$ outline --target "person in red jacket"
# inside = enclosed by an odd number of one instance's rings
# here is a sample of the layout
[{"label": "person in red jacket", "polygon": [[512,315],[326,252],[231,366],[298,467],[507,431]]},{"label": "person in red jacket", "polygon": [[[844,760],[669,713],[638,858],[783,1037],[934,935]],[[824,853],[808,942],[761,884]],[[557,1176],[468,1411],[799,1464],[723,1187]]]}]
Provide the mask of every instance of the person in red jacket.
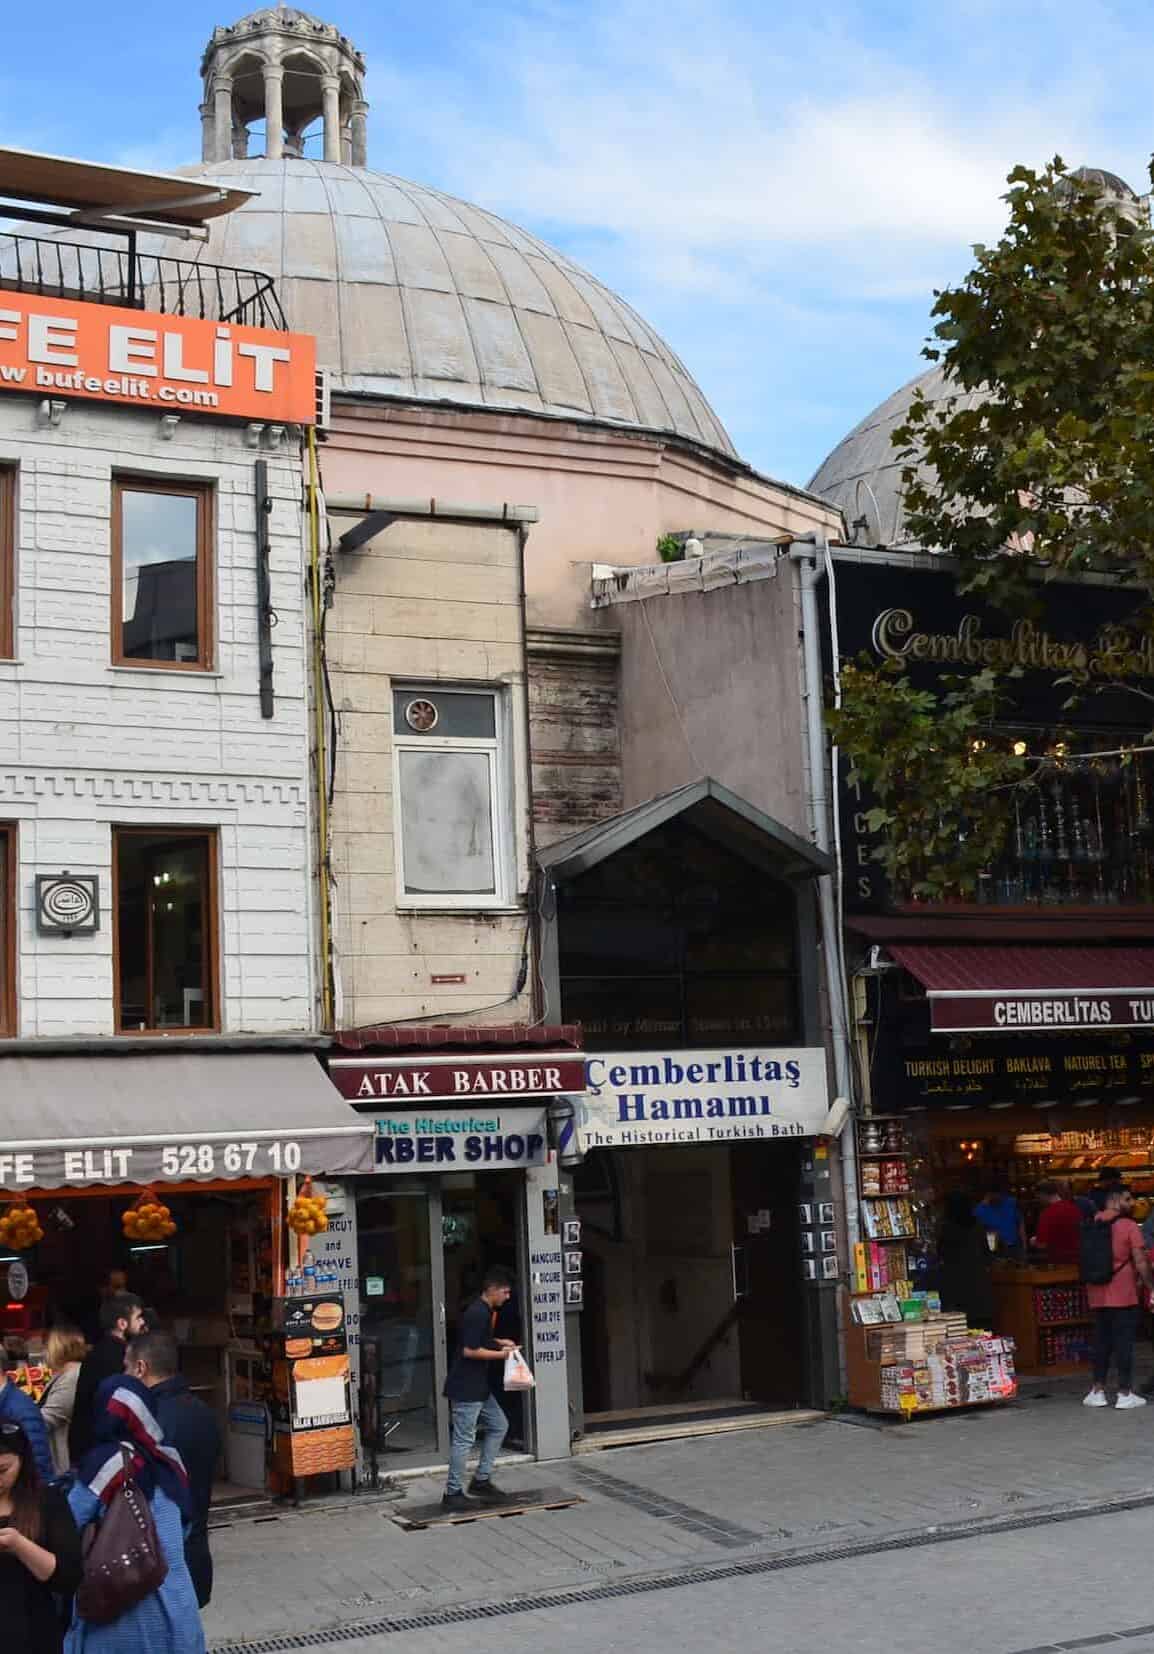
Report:
[{"label": "person in red jacket", "polygon": [[1047,1253],[1047,1262],[1056,1265],[1077,1265],[1080,1260],[1080,1232],[1083,1216],[1081,1209],[1057,1182],[1043,1181],[1037,1185],[1036,1194],[1042,1206],[1035,1233],[1035,1244]]}]

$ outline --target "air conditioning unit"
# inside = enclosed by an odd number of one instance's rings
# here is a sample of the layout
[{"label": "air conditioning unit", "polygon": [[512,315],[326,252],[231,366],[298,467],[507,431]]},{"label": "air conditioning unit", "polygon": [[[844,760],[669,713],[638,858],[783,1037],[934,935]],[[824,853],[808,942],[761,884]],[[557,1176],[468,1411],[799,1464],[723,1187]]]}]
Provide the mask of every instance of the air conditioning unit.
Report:
[{"label": "air conditioning unit", "polygon": [[315,371],[315,423],[317,431],[328,431],[331,423],[331,383],[330,370],[318,367]]}]

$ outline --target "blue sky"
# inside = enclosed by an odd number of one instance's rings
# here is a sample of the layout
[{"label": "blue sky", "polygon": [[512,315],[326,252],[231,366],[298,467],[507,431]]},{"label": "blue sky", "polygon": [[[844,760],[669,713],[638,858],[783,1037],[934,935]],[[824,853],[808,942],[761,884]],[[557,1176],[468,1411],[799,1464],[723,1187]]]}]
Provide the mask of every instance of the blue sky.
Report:
[{"label": "blue sky", "polygon": [[[318,14],[339,24],[369,57],[370,164],[477,201],[540,233],[622,293],[662,332],[702,385],[744,456],[768,474],[803,484],[828,449],[875,404],[918,370],[932,289],[964,275],[972,241],[998,233],[1004,175],[1017,160],[1039,165],[1051,154],[1116,170],[1142,191],[1154,135],[1154,44],[1147,6],[952,0],[945,8],[888,0],[793,6],[744,0],[449,0],[423,7],[357,0],[326,0]],[[104,0],[102,7],[60,0],[44,11],[8,2],[0,83],[4,142],[161,168],[199,159],[199,56],[213,26],[240,16],[214,0]]]}]

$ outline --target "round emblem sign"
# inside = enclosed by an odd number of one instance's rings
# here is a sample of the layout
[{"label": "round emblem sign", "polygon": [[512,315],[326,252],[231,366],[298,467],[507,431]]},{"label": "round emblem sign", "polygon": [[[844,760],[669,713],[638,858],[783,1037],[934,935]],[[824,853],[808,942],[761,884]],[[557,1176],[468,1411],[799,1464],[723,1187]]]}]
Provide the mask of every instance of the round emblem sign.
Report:
[{"label": "round emblem sign", "polygon": [[7,1289],[10,1300],[22,1301],[28,1292],[30,1281],[26,1265],[21,1261],[17,1260],[9,1264],[7,1278]]},{"label": "round emblem sign", "polygon": [[87,885],[78,881],[62,878],[45,887],[42,897],[42,908],[45,921],[58,928],[78,928],[90,922],[93,916],[94,906],[92,891]]}]

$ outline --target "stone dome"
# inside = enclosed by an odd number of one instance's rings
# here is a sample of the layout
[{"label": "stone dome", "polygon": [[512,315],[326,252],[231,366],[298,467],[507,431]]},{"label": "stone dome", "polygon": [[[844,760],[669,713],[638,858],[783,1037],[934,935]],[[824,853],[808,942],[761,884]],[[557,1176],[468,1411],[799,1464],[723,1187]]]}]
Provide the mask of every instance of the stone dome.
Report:
[{"label": "stone dome", "polygon": [[[905,523],[901,474],[907,462],[899,459],[891,434],[904,423],[915,394],[920,390],[932,404],[954,395],[959,409],[973,408],[986,399],[983,393],[952,391],[941,368],[937,366],[911,380],[853,427],[821,464],[806,486],[842,511],[851,542],[860,545],[912,548],[915,544]],[[1145,205],[1125,181],[1113,173],[1100,168],[1080,167],[1070,175],[1098,189],[1105,203],[1136,222],[1147,214]]]},{"label": "stone dome", "polygon": [[674,433],[732,455],[734,446],[697,385],[673,352],[624,300],[541,240],[480,208],[366,167],[288,156],[213,161],[184,171],[259,192],[244,208],[211,224],[210,239],[194,255],[206,263],[260,270],[274,276],[291,327],[317,335],[319,364],[331,369],[337,389],[478,407],[520,409]]},{"label": "stone dome", "polygon": [[941,369],[936,367],[910,381],[854,427],[823,462],[806,486],[842,511],[850,540],[857,545],[911,548],[914,544],[905,522],[901,473],[906,463],[892,443],[892,434],[904,421],[918,389],[933,403],[953,394],[961,407],[973,407],[984,399],[979,393],[952,393]]}]

